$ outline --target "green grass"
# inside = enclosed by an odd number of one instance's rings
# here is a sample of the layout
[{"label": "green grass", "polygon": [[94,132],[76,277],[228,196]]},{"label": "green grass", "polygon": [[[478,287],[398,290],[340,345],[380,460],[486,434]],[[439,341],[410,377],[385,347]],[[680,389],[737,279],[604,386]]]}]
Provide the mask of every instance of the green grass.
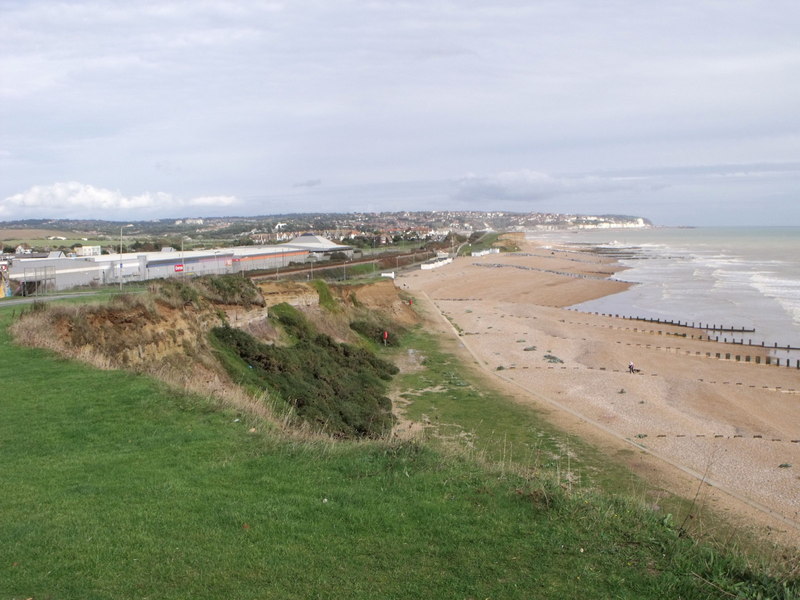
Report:
[{"label": "green grass", "polygon": [[363,277],[370,277],[375,276],[378,271],[377,265],[366,263],[361,264],[355,264],[347,267],[346,272],[348,278]]},{"label": "green grass", "polygon": [[484,383],[454,357],[440,350],[436,339],[417,329],[405,336],[402,343],[424,357],[424,370],[398,375],[398,386],[401,394],[411,403],[407,410],[408,416],[417,421],[429,420],[438,436],[454,441],[476,454],[485,456],[489,461],[534,471],[542,470],[554,473],[566,483],[586,487],[597,485],[631,493],[640,493],[644,484],[627,470],[616,466],[578,438],[564,434],[551,426],[531,407],[521,405]]},{"label": "green grass", "polygon": [[[68,238],[64,240],[50,240],[43,237],[34,237],[32,238],[24,238],[6,239],[2,240],[2,246],[8,246],[14,248],[22,244],[26,244],[32,248],[62,248],[70,249],[73,245],[90,246],[98,246],[119,248],[119,238],[107,238],[96,240],[85,240],[78,238]],[[127,240],[122,243],[124,247],[130,243]],[[54,231],[53,235],[57,235]]]},{"label": "green grass", "polygon": [[[333,281],[340,284],[343,282],[348,283],[354,280],[358,280],[358,283],[363,283],[367,280],[379,277],[380,269],[377,264],[367,263],[349,264],[329,265],[322,263],[315,266],[313,270],[313,276],[315,280],[326,281]],[[280,277],[282,279],[308,281],[309,273],[303,272],[304,273],[281,272]],[[268,275],[272,272],[264,271],[263,273]]]},{"label": "green grass", "polygon": [[474,242],[464,245],[460,251],[460,255],[465,256],[470,256],[472,252],[477,252],[489,249],[491,249],[501,234],[497,232],[487,232]]},{"label": "green grass", "polygon": [[319,299],[319,306],[329,311],[336,311],[340,308],[332,295],[326,282],[320,279],[311,280],[311,285],[317,290]]},{"label": "green grass", "polygon": [[428,444],[375,442],[292,442],[262,432],[257,421],[218,407],[211,400],[175,393],[148,378],[116,371],[100,371],[36,350],[12,346],[4,329],[12,311],[0,309],[0,482],[0,598],[160,599],[275,598],[629,598],[633,599],[757,597],[796,598],[797,585],[783,593],[782,582],[677,536],[673,528],[622,500],[566,493],[546,479],[527,479],[440,451]]}]

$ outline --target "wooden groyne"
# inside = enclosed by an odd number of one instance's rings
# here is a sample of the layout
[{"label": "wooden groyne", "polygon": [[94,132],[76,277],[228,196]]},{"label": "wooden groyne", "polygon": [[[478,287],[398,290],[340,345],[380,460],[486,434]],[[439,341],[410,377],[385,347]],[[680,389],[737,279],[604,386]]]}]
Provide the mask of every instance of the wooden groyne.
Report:
[{"label": "wooden groyne", "polygon": [[695,329],[700,329],[708,331],[728,332],[737,333],[752,333],[756,331],[754,328],[750,328],[731,326],[727,327],[721,324],[719,325],[699,322],[677,321],[662,319],[656,319],[643,317],[623,316],[616,314],[614,315],[602,313],[605,316],[611,316],[628,320],[635,320],[645,322]]},{"label": "wooden groyne", "polygon": [[[727,327],[720,325],[696,322],[686,322],[670,320],[628,316],[616,314],[595,312],[588,312],[595,315],[668,326],[723,333],[755,333],[755,328],[737,327],[733,326]],[[691,339],[729,344],[748,347],[759,348],[770,351],[800,351],[800,346],[786,345],[780,345],[776,342],[770,345],[763,341],[754,343],[752,338],[746,338],[724,337],[721,340],[719,335],[697,335],[690,335]],[[765,363],[780,365],[780,358],[766,357]],[[667,332],[667,335],[688,336],[688,334],[679,334]],[[754,362],[761,362],[759,357],[754,357]],[[790,361],[787,357],[785,366],[789,366]],[[745,362],[750,362],[749,355]],[[800,361],[796,361],[799,369]],[[658,330],[658,334],[663,333]]]}]

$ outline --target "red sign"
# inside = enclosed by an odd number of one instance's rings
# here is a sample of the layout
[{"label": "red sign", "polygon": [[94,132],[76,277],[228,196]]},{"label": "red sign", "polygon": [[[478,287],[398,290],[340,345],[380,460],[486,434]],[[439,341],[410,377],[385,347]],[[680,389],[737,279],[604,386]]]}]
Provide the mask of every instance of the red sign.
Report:
[{"label": "red sign", "polygon": [[184,265],[182,264],[176,264],[174,267],[174,271],[177,272],[183,272],[184,268]]}]

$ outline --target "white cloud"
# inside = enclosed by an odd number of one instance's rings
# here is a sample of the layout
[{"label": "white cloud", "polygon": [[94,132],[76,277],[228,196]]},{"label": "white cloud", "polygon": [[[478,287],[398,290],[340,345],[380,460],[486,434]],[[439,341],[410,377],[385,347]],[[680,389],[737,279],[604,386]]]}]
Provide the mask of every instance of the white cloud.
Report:
[{"label": "white cloud", "polygon": [[128,196],[117,190],[112,190],[72,181],[34,186],[24,192],[7,197],[0,204],[0,215],[9,219],[17,219],[37,217],[87,218],[110,219],[124,215],[129,219],[137,217],[148,218],[154,215],[165,216],[182,216],[185,210],[194,207],[205,207],[223,208],[235,206],[239,201],[233,196],[203,196],[188,198],[178,198],[166,192],[146,192],[138,195]]}]

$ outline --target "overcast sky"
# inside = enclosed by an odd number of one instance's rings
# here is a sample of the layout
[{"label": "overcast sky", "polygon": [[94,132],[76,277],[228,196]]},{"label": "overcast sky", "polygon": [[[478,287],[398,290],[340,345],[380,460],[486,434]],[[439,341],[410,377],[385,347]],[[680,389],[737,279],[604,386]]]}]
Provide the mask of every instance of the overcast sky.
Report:
[{"label": "overcast sky", "polygon": [[639,215],[662,225],[800,225],[800,3],[796,0],[605,0],[216,1],[0,0],[0,220],[27,218],[101,218],[113,220],[306,212],[454,209]]}]

